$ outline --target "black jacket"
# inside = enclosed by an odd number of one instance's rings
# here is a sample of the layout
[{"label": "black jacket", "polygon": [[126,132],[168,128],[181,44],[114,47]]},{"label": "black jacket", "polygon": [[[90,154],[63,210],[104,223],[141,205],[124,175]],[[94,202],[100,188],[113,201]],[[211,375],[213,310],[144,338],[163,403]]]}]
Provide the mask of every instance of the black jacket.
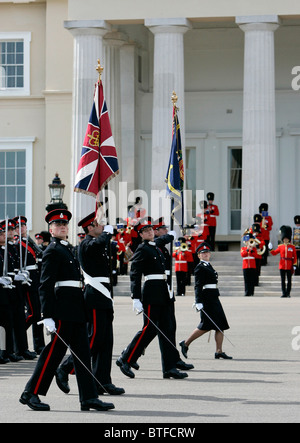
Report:
[{"label": "black jacket", "polygon": [[142,276],[145,276],[155,274],[164,274],[166,269],[164,256],[160,249],[156,246],[155,242],[144,241],[136,250],[132,260],[130,274],[132,299],[141,299],[144,304],[149,304],[164,305],[170,303],[169,293],[166,280],[146,280],[142,290]]},{"label": "black jacket", "polygon": [[80,322],[86,321],[86,317],[83,291],[81,288],[71,287],[61,287],[55,288],[55,282],[70,280],[77,281],[82,280],[79,262],[73,254],[71,245],[67,242],[54,238],[44,252],[42,262],[41,274],[39,292],[41,303],[42,318],[51,318],[60,320]]},{"label": "black jacket", "polygon": [[[110,277],[110,265],[108,251],[111,235],[105,232],[96,238],[89,235],[86,236],[79,246],[79,258],[82,270],[92,277]],[[107,297],[88,284],[85,287],[84,294],[86,305],[89,309],[101,309],[112,308],[112,300]],[[106,288],[110,290],[110,284],[102,283]]]}]

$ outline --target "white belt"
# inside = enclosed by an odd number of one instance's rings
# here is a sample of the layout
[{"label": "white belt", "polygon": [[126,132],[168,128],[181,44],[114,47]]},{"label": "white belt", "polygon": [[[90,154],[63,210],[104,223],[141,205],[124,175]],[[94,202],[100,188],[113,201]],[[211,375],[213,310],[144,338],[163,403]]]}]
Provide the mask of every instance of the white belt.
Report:
[{"label": "white belt", "polygon": [[36,265],[28,265],[30,266],[26,266],[24,269],[29,271],[32,270],[37,270],[38,268],[38,266]]},{"label": "white belt", "polygon": [[166,274],[151,274],[146,276],[145,277],[145,281],[152,280],[167,280],[167,278]]},{"label": "white belt", "polygon": [[184,264],[188,262],[186,261],[182,261],[178,260],[177,262],[176,260],[176,263],[180,264]]},{"label": "white belt", "polygon": [[217,284],[207,284],[203,286],[203,289],[215,289],[217,288]]},{"label": "white belt", "polygon": [[111,295],[110,290],[105,287],[102,283],[106,283],[109,284],[111,280],[107,277],[92,277],[83,271],[84,279],[86,284],[88,284],[98,291],[106,297],[110,299],[111,299]]},{"label": "white belt", "polygon": [[83,283],[80,281],[67,280],[65,281],[59,281],[55,283],[55,288],[62,287],[70,287],[81,288],[83,287]]},{"label": "white belt", "polygon": [[252,256],[248,256],[250,257],[243,257],[243,260],[254,259],[256,258]]}]

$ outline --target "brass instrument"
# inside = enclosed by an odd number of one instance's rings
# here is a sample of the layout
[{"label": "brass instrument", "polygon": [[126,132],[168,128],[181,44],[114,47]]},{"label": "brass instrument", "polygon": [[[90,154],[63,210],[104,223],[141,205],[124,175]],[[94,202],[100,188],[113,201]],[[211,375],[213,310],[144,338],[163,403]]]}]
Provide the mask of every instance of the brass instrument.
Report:
[{"label": "brass instrument", "polygon": [[180,250],[183,252],[187,251],[188,249],[188,245],[186,243],[182,243],[180,246]]},{"label": "brass instrument", "polygon": [[266,248],[265,244],[262,249],[258,249],[258,247],[261,242],[261,241],[255,238],[253,238],[248,241],[248,242],[249,247],[253,248],[256,247],[257,249],[257,254],[259,255],[263,255],[265,252]]}]

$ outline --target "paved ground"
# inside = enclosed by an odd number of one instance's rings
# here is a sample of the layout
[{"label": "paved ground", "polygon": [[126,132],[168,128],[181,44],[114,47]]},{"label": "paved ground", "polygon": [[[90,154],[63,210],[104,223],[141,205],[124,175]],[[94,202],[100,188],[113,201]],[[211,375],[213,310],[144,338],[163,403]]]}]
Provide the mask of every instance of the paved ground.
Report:
[{"label": "paved ground", "polygon": [[[119,397],[111,397],[105,396],[105,400],[113,401],[116,409],[108,412],[80,412],[75,376],[70,379],[71,392],[68,396],[59,391],[54,380],[46,398],[40,398],[51,405],[51,412],[37,413],[19,403],[18,399],[34,367],[35,362],[22,362],[0,366],[0,423],[7,423],[102,423],[103,432],[111,432],[113,426],[115,431],[123,424],[123,428],[134,429],[134,424],[146,423],[148,427],[176,424],[185,427],[189,424],[204,423],[285,423],[300,422],[300,355],[297,349],[300,344],[300,297],[285,299],[270,297],[222,297],[221,300],[228,318],[231,328],[227,333],[234,346],[225,340],[223,349],[235,358],[231,361],[215,360],[213,335],[208,343],[208,336],[204,336],[193,343],[190,348],[188,361],[195,365],[195,369],[189,372],[188,380],[166,380],[162,378],[159,348],[157,339],[151,344],[146,353],[139,361],[141,367],[133,380],[123,375],[115,364],[115,360],[140,327],[142,320],[141,316],[134,315],[130,298],[117,296],[115,303],[115,335],[114,358],[112,374],[114,383],[125,388],[126,394]],[[198,323],[198,315],[191,308],[193,301],[192,297],[177,298],[176,306],[177,318],[177,341],[187,337]]]}]

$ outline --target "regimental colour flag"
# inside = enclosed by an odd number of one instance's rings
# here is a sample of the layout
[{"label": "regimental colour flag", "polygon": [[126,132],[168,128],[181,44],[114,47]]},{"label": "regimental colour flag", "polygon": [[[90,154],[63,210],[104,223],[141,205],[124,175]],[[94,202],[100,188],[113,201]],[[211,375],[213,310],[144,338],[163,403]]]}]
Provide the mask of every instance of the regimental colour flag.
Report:
[{"label": "regimental colour flag", "polygon": [[75,181],[74,191],[83,193],[97,197],[98,193],[102,190],[109,181],[119,173],[119,169],[116,149],[114,139],[112,134],[106,102],[104,98],[102,81],[99,80],[96,85],[93,104],[85,136]]},{"label": "regimental colour flag", "polygon": [[174,209],[172,210],[172,214],[177,221],[182,227],[183,223],[183,201],[184,179],[184,169],[182,152],[181,141],[180,128],[179,121],[177,113],[177,108],[173,106],[173,122],[172,141],[170,157],[169,162],[166,179],[167,187],[167,196],[171,198],[174,202]]}]

